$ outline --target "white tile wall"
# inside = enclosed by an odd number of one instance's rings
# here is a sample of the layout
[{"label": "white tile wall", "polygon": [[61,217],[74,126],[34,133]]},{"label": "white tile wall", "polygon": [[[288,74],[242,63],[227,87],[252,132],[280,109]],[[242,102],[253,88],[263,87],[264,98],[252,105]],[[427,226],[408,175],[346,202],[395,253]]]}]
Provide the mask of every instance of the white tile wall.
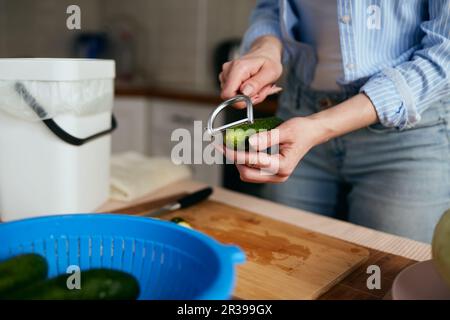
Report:
[{"label": "white tile wall", "polygon": [[249,13],[257,0],[83,0],[0,0],[0,56],[18,57],[27,56],[65,57],[70,55],[71,40],[77,32],[67,30],[65,22],[67,17],[65,12],[68,4],[78,4],[82,9],[82,31],[112,28],[119,23],[127,23],[135,30],[136,42],[137,66],[141,76],[149,80],[150,84],[200,91],[208,91],[215,90],[216,76],[213,71],[212,51],[223,40],[242,36],[247,27]]},{"label": "white tile wall", "polygon": [[253,7],[255,6],[257,0],[229,0],[225,1],[221,0],[208,0],[208,13],[207,17],[208,21],[207,34],[206,55],[205,60],[207,68],[204,77],[204,87],[212,88],[215,83],[217,75],[214,72],[212,53],[219,43],[224,40],[236,38],[241,38],[245,32],[248,26],[249,16]]},{"label": "white tile wall", "polygon": [[196,64],[198,51],[197,48],[198,43],[196,38],[202,36],[198,31],[197,25],[199,18],[198,14],[201,0],[191,1],[167,0],[158,2],[154,9],[156,14],[159,16],[158,23],[158,31],[159,37],[155,38],[153,50],[158,50],[160,53],[155,65],[157,67],[155,75],[160,82],[171,86],[175,85],[196,87]]},{"label": "white tile wall", "polygon": [[153,80],[151,72],[155,60],[159,53],[157,50],[151,50],[155,47],[150,40],[159,37],[156,28],[158,20],[154,18],[153,10],[154,0],[132,0],[128,1],[118,0],[99,0],[99,16],[100,24],[102,29],[115,30],[119,27],[125,25],[134,31],[136,50],[138,75],[142,78]]},{"label": "white tile wall", "polygon": [[216,75],[214,74],[212,57],[213,51],[220,41],[231,38],[241,37],[247,28],[249,15],[257,0],[148,0],[121,1],[117,0],[100,0],[100,13],[103,23],[116,21],[118,17],[129,17],[128,21],[137,26],[138,52],[138,64],[152,84],[168,87],[180,88],[192,91],[210,91],[215,90]]},{"label": "white tile wall", "polygon": [[65,9],[72,4],[76,4],[80,6],[82,27],[83,31],[90,30],[95,30],[99,28],[99,19],[98,0],[42,0],[38,1],[32,0],[1,0],[3,4],[2,16],[0,16],[3,26],[1,34],[4,39],[4,48],[0,52],[1,56],[16,57],[42,56],[45,57],[65,57],[70,55],[71,39],[76,35],[76,31],[68,30],[66,26],[66,20],[68,16]]}]

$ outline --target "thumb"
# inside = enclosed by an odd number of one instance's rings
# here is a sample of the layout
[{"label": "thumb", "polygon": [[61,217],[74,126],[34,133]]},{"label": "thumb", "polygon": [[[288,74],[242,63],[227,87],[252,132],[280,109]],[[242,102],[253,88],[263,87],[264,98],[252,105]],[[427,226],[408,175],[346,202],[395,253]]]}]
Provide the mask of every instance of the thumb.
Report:
[{"label": "thumb", "polygon": [[271,68],[263,66],[260,70],[247,80],[240,85],[240,90],[243,94],[251,97],[257,94],[265,87],[272,84],[278,80],[277,72]]},{"label": "thumb", "polygon": [[250,146],[254,149],[258,151],[262,151],[268,149],[268,148],[273,146],[278,145],[282,142],[283,135],[282,130],[278,129],[280,128],[276,128],[268,131],[264,131],[250,136],[249,141]]}]

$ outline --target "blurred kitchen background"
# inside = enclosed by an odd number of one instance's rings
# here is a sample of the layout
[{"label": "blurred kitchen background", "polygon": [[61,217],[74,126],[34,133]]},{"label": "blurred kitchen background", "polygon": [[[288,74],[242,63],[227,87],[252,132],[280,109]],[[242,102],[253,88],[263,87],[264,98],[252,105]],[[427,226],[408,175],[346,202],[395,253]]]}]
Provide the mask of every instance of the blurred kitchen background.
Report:
[{"label": "blurred kitchen background", "polygon": [[[169,156],[174,142],[169,141],[173,129],[183,127],[192,130],[194,120],[203,120],[205,124],[210,112],[221,102],[217,77],[223,63],[236,55],[242,37],[248,25],[248,17],[257,0],[80,0],[76,1],[56,0],[0,0],[0,57],[56,57],[111,58],[116,60],[117,75],[116,86],[115,113],[119,122],[119,129],[113,134],[113,152],[135,151],[151,156]],[[241,183],[234,166],[192,165],[194,179],[214,185],[221,185],[228,188],[253,194],[258,193],[259,186]],[[74,3],[81,8],[81,30],[68,30],[66,26],[66,8]],[[256,108],[256,116],[270,116],[276,111],[276,96]],[[230,110],[220,121],[224,122],[243,117],[242,113]]]}]

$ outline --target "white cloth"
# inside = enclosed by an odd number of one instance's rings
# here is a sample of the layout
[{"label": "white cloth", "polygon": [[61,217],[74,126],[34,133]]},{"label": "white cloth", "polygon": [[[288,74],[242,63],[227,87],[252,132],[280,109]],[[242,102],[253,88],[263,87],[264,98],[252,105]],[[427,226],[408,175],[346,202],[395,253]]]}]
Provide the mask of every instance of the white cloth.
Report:
[{"label": "white cloth", "polygon": [[336,82],[341,76],[343,72],[340,45],[339,27],[337,19],[337,5],[336,1],[330,0],[298,0],[300,11],[299,27],[303,38],[299,40],[309,44],[315,48],[318,61],[316,67],[314,78],[311,84],[312,89],[328,91],[338,91],[339,87]]},{"label": "white cloth", "polygon": [[147,157],[134,152],[128,152],[112,156],[111,161],[111,191],[110,195],[111,199],[122,201],[131,201],[167,185],[180,180],[191,177],[190,169],[184,165],[177,165],[173,164],[170,158],[162,157]]}]

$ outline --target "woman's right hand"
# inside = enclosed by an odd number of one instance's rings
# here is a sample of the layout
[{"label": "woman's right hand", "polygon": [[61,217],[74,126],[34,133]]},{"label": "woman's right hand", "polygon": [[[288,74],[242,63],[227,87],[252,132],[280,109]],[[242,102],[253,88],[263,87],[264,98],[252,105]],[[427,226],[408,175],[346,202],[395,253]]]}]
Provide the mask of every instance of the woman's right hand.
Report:
[{"label": "woman's right hand", "polygon": [[[279,79],[282,73],[282,45],[280,40],[273,36],[263,36],[255,41],[250,51],[245,55],[238,59],[225,63],[219,77],[221,85],[221,98],[227,100],[241,93],[250,97],[254,104],[262,102],[267,96],[281,91],[281,88],[275,86],[275,82]],[[244,107],[246,104],[240,103],[236,107]]]}]

